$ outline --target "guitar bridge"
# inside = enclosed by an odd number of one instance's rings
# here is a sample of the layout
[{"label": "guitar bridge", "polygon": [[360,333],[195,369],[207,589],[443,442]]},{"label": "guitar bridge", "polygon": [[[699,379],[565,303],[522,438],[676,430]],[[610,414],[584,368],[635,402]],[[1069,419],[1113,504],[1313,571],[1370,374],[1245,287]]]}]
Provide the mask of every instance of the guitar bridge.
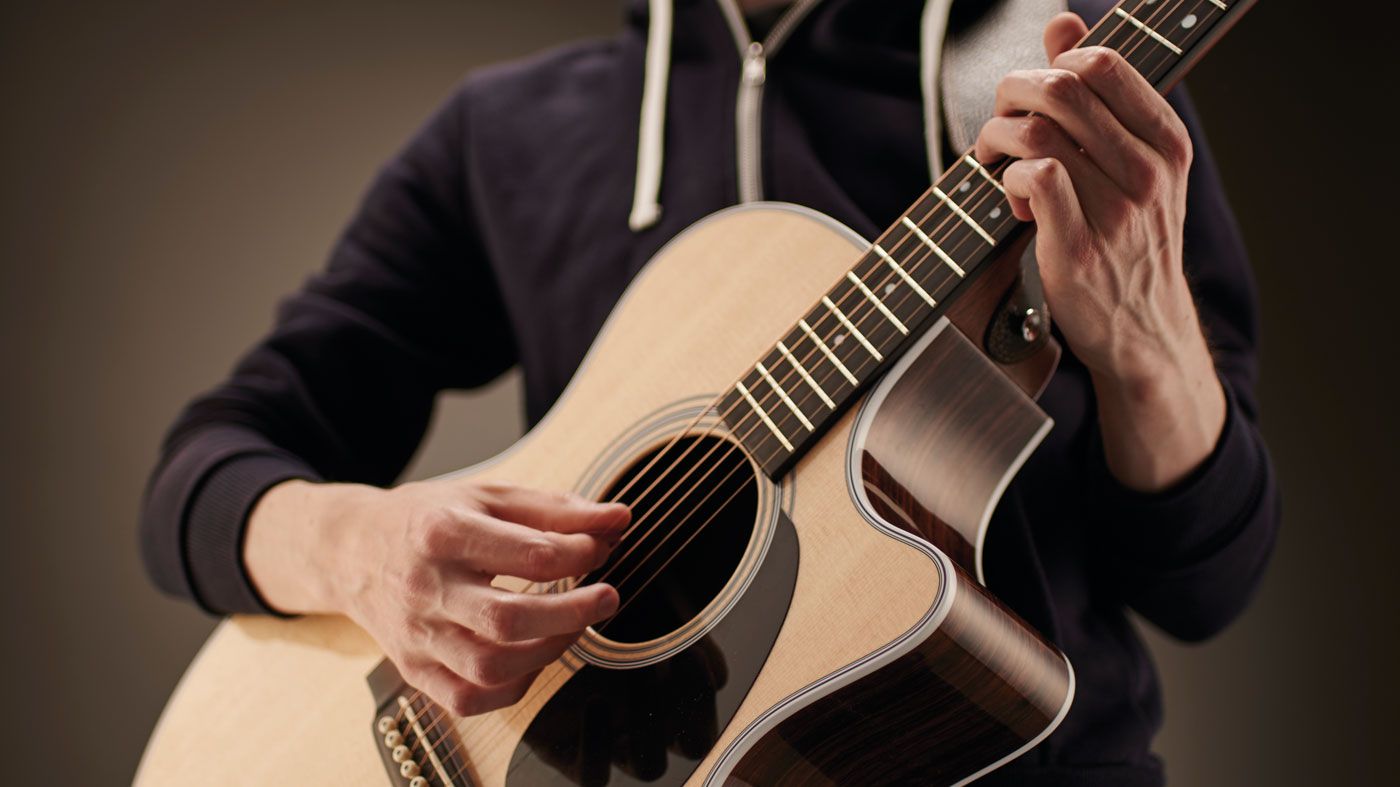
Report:
[{"label": "guitar bridge", "polygon": [[466,767],[465,757],[448,713],[423,694],[406,683],[391,662],[385,658],[367,677],[376,706],[371,732],[393,787],[476,787]]}]

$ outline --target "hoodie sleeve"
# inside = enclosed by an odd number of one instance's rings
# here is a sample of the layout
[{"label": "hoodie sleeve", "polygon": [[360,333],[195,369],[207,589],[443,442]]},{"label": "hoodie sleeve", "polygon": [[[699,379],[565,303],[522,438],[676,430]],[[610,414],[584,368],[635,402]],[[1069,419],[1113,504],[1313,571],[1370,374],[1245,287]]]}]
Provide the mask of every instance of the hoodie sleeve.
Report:
[{"label": "hoodie sleeve", "polygon": [[1171,635],[1190,642],[1205,639],[1220,631],[1241,612],[1259,581],[1274,544],[1280,518],[1279,495],[1270,459],[1259,429],[1255,395],[1258,337],[1255,289],[1244,247],[1194,110],[1183,88],[1168,96],[1189,127],[1196,153],[1189,176],[1184,248],[1185,266],[1227,400],[1227,417],[1216,447],[1202,465],[1172,489],[1146,495],[1124,487],[1110,475],[1099,438],[1088,470],[1109,573],[1127,604]]},{"label": "hoodie sleeve", "polygon": [[188,404],[170,429],[148,485],[141,517],[142,552],[148,571],[158,588],[216,613],[271,612],[249,582],[241,560],[245,522],[259,496],[277,482],[295,478],[389,485],[401,472],[423,438],[437,391],[481,385],[515,363],[514,345],[499,290],[474,229],[464,170],[466,89],[443,106],[379,174],[333,250],[327,267],[281,303],[273,330],[240,360],[228,379]]}]

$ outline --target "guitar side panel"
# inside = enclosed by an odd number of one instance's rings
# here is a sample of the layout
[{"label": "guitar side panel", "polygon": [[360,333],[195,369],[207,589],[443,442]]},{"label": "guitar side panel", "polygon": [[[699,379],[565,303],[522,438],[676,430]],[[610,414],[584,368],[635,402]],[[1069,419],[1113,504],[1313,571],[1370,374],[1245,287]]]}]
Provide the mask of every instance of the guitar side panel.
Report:
[{"label": "guitar side panel", "polygon": [[931,636],[866,678],[841,687],[783,720],[753,744],[729,775],[726,785],[926,784],[931,786],[963,784],[1013,759],[1039,742],[1057,726],[1073,699],[1073,674],[1067,661],[1007,611],[964,571],[956,570],[956,592],[946,616]]},{"label": "guitar side panel", "polygon": [[[1051,422],[1012,380],[995,367],[954,327],[945,321],[935,326],[866,400],[851,434],[848,461],[851,497],[871,524],[916,536],[944,564],[951,602],[944,616],[924,627],[911,642],[886,655],[855,679],[835,674],[788,701],[797,707],[749,732],[750,741],[724,782],[731,785],[886,783],[961,784],[1007,762],[1035,745],[1057,726],[1073,699],[1073,671],[1064,656],[1001,604],[970,575],[980,544],[962,533],[976,533],[1010,477],[1048,429]],[[962,527],[954,527],[931,512],[928,505],[938,505]]]}]

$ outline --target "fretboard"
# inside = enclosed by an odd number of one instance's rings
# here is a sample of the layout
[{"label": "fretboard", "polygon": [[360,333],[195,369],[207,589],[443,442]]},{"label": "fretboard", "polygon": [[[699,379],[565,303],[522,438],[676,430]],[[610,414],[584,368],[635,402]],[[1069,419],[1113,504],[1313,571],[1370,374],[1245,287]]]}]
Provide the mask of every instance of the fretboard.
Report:
[{"label": "fretboard", "polygon": [[[1026,227],[1013,216],[998,177],[1010,161],[984,165],[969,151],[948,168],[933,186],[861,256],[854,266],[775,343],[721,398],[717,406],[724,422],[771,478],[783,474],[839,414],[882,373],[954,302],[990,259],[1004,249]],[[1255,0],[1122,0],[1078,45],[1111,47],[1161,91],[1167,91]]]}]

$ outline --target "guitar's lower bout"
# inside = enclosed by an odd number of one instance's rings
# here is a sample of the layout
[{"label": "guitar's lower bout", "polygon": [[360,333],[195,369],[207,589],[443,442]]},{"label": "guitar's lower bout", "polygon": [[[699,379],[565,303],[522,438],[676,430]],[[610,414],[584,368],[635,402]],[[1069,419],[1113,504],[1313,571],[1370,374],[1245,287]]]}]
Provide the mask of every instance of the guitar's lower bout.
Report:
[{"label": "guitar's lower bout", "polygon": [[511,787],[571,783],[581,785],[679,785],[685,783],[737,711],[767,659],[790,605],[798,564],[798,540],[787,515],[781,514],[761,568],[735,606],[703,637],[682,652],[656,664],[627,670],[585,665],[538,711],[512,757],[506,782]]},{"label": "guitar's lower bout", "polygon": [[1064,658],[1045,644],[960,569],[956,569],[958,589],[945,619],[931,637],[871,675],[836,690],[779,722],[746,752],[725,780],[724,785],[903,784],[938,785],[961,784],[1020,754],[1055,727],[1073,696],[1073,674]]}]

